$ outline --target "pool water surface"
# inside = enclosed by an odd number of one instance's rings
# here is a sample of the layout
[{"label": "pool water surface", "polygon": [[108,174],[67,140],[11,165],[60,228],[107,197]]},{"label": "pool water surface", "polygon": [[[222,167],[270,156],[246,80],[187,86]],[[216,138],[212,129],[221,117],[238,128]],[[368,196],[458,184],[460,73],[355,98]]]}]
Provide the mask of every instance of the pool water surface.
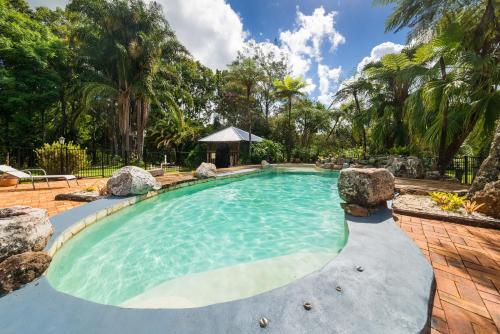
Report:
[{"label": "pool water surface", "polygon": [[67,242],[55,255],[47,273],[48,280],[55,289],[94,302],[125,307],[144,308],[180,308],[197,307],[252,296],[287,284],[321,268],[335,257],[346,243],[347,234],[337,189],[337,173],[271,171],[254,175],[208,182],[167,192],[124,209],[87,228]]}]

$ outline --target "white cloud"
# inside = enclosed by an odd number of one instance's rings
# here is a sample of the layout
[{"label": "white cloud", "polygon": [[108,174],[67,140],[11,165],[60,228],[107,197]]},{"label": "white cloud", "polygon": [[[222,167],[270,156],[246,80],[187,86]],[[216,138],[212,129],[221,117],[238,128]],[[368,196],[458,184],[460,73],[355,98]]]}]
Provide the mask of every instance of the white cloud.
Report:
[{"label": "white cloud", "polygon": [[[203,64],[213,69],[222,69],[236,57],[238,51],[243,47],[246,37],[242,22],[238,15],[225,0],[155,0],[162,5],[166,17],[181,43],[191,52],[193,56]],[[65,5],[68,1],[60,0],[28,0],[32,6],[48,6],[52,8]]]},{"label": "white cloud", "polygon": [[[262,48],[271,50],[276,54],[282,54],[286,56],[289,63],[291,75],[295,77],[299,76],[303,77],[308,86],[303,91],[310,94],[314,92],[317,86],[309,76],[308,78],[308,73],[314,63],[319,65],[323,58],[322,51],[322,45],[327,42],[331,45],[329,49],[331,53],[341,44],[345,43],[345,39],[335,28],[335,16],[338,14],[334,11],[327,13],[323,7],[320,7],[315,9],[311,15],[306,15],[297,9],[296,27],[290,30],[282,31],[279,37],[280,47],[269,42],[258,43]],[[340,76],[340,68],[334,69],[329,69],[328,66],[326,75],[328,82],[335,79],[335,75]],[[322,87],[326,87],[324,81]]]},{"label": "white cloud", "polygon": [[397,53],[401,51],[405,46],[400,44],[396,44],[388,41],[380,44],[374,47],[371,51],[370,56],[364,57],[362,61],[358,64],[357,69],[358,72],[361,72],[366,65],[370,63],[379,61],[384,55],[388,54]]},{"label": "white cloud", "polygon": [[246,35],[243,29],[243,25],[239,16],[224,0],[158,0],[163,5],[166,17],[175,31],[179,39],[193,55],[195,58],[208,67],[215,69],[222,69],[236,57],[237,53],[243,46]]},{"label": "white cloud", "polygon": [[320,93],[318,100],[324,104],[329,104],[332,99],[331,84],[337,85],[339,81],[342,70],[342,67],[330,68],[328,65],[318,64],[319,89]]}]

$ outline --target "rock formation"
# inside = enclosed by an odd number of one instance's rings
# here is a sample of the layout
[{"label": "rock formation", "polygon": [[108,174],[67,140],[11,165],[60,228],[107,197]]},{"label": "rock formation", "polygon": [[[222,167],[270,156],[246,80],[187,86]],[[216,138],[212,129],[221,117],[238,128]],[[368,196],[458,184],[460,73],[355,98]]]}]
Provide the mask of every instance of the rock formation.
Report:
[{"label": "rock formation", "polygon": [[214,164],[202,162],[200,165],[196,170],[194,174],[196,178],[203,179],[209,178],[218,176],[217,175],[216,171],[216,167]]},{"label": "rock formation", "polygon": [[107,183],[107,188],[110,194],[117,196],[139,195],[148,193],[149,191],[161,189],[161,184],[148,172],[141,168],[133,166],[126,166],[115,172]]}]

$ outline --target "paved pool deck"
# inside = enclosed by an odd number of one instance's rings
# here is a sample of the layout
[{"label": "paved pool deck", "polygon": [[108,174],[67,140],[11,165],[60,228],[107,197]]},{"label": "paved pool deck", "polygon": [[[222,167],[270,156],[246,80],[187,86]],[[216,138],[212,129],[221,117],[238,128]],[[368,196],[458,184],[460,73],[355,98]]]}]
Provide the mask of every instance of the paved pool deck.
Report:
[{"label": "paved pool deck", "polygon": [[[385,209],[367,218],[346,217],[346,223],[349,230],[349,239],[343,251],[322,269],[290,284],[249,298],[192,309],[130,309],[93,303],[59,292],[52,288],[44,276],[20,289],[0,298],[0,322],[4,333],[201,333],[237,333],[417,333],[425,331],[430,323],[430,311],[434,293],[434,276],[432,268],[420,250],[394,222],[391,212]],[[56,234],[48,248],[52,248],[68,230],[91,214],[99,218],[99,212],[110,213],[109,209],[126,204],[132,198],[107,198],[70,210],[52,218],[56,229]],[[269,327],[261,329],[258,321],[262,317],[269,319]],[[302,306],[305,301],[313,305],[312,310],[306,311]]]}]

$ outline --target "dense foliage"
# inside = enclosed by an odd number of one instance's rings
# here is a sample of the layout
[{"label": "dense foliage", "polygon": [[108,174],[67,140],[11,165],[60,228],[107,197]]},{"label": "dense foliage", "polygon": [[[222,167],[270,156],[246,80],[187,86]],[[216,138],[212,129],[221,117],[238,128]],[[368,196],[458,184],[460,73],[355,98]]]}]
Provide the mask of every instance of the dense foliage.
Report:
[{"label": "dense foliage", "polygon": [[200,137],[225,126],[236,126],[269,140],[249,148],[247,159],[253,161],[266,157],[274,161],[314,161],[320,156],[349,154],[366,155],[383,153],[416,154],[437,157],[441,172],[456,153],[485,154],[500,110],[499,83],[499,42],[498,11],[493,0],[440,1],[436,0],[378,0],[378,4],[392,4],[395,8],[387,23],[387,30],[410,29],[408,46],[398,54],[389,54],[342,83],[330,107],[314,101],[303,93],[304,80],[290,76],[290,65],[285,55],[265,51],[257,44],[249,44],[224,71],[214,71],[197,62],[179,42],[157,3],[140,0],[72,0],[65,9],[30,8],[24,0],[0,0],[0,129],[0,153],[19,147],[40,147],[61,137],[90,150],[111,150],[116,154],[132,151],[139,161],[145,151],[165,150],[183,156],[185,165],[195,165],[204,158],[203,147],[196,142]]}]

